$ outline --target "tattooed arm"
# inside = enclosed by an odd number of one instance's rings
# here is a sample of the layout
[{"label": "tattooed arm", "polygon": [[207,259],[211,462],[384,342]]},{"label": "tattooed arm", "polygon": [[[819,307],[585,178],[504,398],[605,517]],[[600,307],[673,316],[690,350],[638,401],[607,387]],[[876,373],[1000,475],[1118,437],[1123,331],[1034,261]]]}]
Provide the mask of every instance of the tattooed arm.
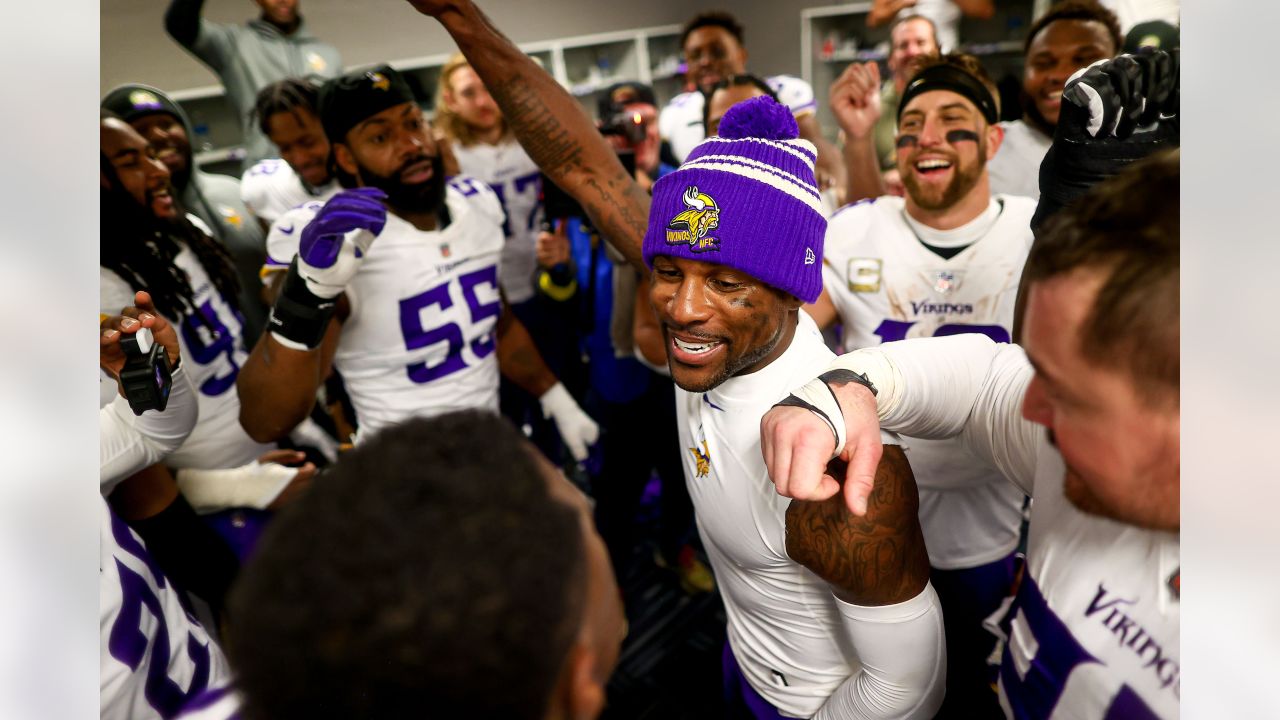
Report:
[{"label": "tattooed arm", "polygon": [[[875,484],[864,516],[857,516],[850,512],[839,493],[824,501],[793,500],[786,513],[786,547],[789,556],[828,582],[838,598],[849,603],[865,606],[887,605],[905,601],[920,594],[929,579],[929,564],[918,516],[918,494],[912,471],[900,446],[886,445],[876,471]],[[833,477],[844,478],[844,467],[828,467]],[[831,464],[844,464],[838,459]]]},{"label": "tattooed arm", "polygon": [[507,39],[470,0],[408,0],[421,13],[435,17],[445,27],[501,109],[521,145],[542,170],[582,205],[601,233],[641,272],[648,273],[640,252],[646,226],[650,198],[633,180],[577,101],[549,75]]},{"label": "tattooed arm", "polygon": [[[834,720],[846,718],[932,718],[941,705],[945,688],[946,659],[941,606],[929,581],[929,565],[918,517],[918,496],[914,478],[900,445],[886,445],[876,471],[875,485],[863,517],[851,513],[839,493],[824,501],[793,500],[786,514],[787,554],[831,584],[841,628],[858,661],[855,671],[827,698],[814,720]],[[845,477],[844,469],[832,466],[833,477]]]}]

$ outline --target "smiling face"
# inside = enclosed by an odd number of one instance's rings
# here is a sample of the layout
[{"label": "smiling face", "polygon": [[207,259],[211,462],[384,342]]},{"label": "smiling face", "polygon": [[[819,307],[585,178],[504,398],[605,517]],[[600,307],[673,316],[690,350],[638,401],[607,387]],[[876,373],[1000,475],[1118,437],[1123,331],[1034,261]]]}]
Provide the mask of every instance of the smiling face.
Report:
[{"label": "smiling face", "polygon": [[173,177],[181,181],[189,172],[190,145],[185,127],[177,117],[167,112],[160,112],[146,115],[134,119],[129,123],[152,147],[157,158],[164,163]]},{"label": "smiling face", "polygon": [[745,72],[747,53],[732,33],[720,26],[704,26],[691,31],[685,41],[683,49],[688,69],[688,76],[700,91],[707,92],[719,81],[728,76]]},{"label": "smiling face", "polygon": [[931,22],[921,17],[905,20],[893,27],[891,38],[891,49],[887,64],[895,79],[899,84],[899,93],[914,71],[913,61],[921,57],[940,54]]},{"label": "smiling face", "polygon": [[1099,60],[1112,57],[1117,51],[1106,26],[1101,22],[1090,20],[1063,20],[1051,22],[1038,32],[1029,45],[1024,69],[1023,88],[1026,99],[1044,125],[1050,130],[1057,124],[1061,106],[1061,94],[1066,81],[1074,72]]},{"label": "smiling face", "polygon": [[445,185],[442,157],[419,107],[414,102],[405,102],[372,115],[348,131],[344,142],[336,143],[334,149],[335,159],[344,172],[356,177],[363,186],[377,187],[387,193],[389,207],[406,212],[430,212],[438,208],[443,201]]},{"label": "smiling face", "polygon": [[328,164],[330,145],[318,117],[307,109],[299,107],[288,111],[275,113],[266,118],[267,137],[278,147],[281,156],[307,185],[315,187],[325,184],[331,179]]},{"label": "smiling face", "polygon": [[[110,163],[121,186],[140,206],[148,208],[157,219],[172,219],[178,215],[170,183],[170,174],[165,165],[156,158],[154,150],[129,124],[113,118],[100,121],[100,150]],[[110,181],[104,174],[101,181],[105,187]]]},{"label": "smiling face", "polygon": [[1066,465],[1063,493],[1081,510],[1143,527],[1176,531],[1179,527],[1179,412],[1176,389],[1157,398],[1141,396],[1132,376],[1119,367],[1104,367],[1086,358],[1082,351],[1082,330],[1109,272],[1093,267],[1084,267],[1033,283],[1028,296],[1023,343],[1036,372],[1024,395],[1022,414],[1027,419],[1047,428]]},{"label": "smiling face", "polygon": [[913,97],[899,119],[898,134],[897,166],[910,202],[925,210],[934,211],[945,210],[968,198],[971,193],[989,194],[988,184],[982,182],[986,177],[986,164],[999,144],[999,129],[986,123],[974,104],[962,95],[948,90],[933,90]]},{"label": "smiling face", "polygon": [[673,380],[683,389],[692,392],[706,392],[734,376],[753,372],[769,364],[788,347],[801,301],[729,266],[668,256],[656,256],[653,261],[650,298],[661,325]]}]

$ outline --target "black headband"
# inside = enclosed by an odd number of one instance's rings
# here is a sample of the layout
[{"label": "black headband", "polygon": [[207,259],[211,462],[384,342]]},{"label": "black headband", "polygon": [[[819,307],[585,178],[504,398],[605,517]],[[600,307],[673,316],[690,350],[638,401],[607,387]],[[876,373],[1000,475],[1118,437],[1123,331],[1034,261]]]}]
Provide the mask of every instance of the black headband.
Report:
[{"label": "black headband", "polygon": [[994,99],[986,86],[968,72],[950,65],[941,64],[931,66],[914,76],[905,88],[898,106],[898,120],[913,97],[923,93],[936,90],[948,90],[959,94],[970,100],[978,109],[989,124],[995,124],[999,121]]}]

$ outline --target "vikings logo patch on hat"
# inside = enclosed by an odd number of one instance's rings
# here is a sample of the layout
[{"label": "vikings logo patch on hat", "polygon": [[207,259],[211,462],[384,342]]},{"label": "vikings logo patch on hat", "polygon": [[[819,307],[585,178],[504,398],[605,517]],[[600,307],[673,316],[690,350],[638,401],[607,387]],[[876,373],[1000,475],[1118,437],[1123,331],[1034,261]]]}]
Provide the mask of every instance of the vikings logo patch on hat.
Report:
[{"label": "vikings logo patch on hat", "polygon": [[379,72],[371,72],[366,73],[366,77],[371,81],[373,87],[378,90],[387,91],[390,87],[390,81],[386,76]]},{"label": "vikings logo patch on hat", "polygon": [[128,100],[135,110],[163,110],[164,106],[156,95],[150,91],[142,90],[136,90],[129,93]]},{"label": "vikings logo patch on hat", "polygon": [[691,185],[687,187],[681,200],[687,208],[672,218],[666,229],[666,243],[670,245],[688,244],[691,252],[698,253],[719,250],[720,240],[715,237],[709,237],[707,233],[719,226],[719,217],[720,209],[714,199]]}]

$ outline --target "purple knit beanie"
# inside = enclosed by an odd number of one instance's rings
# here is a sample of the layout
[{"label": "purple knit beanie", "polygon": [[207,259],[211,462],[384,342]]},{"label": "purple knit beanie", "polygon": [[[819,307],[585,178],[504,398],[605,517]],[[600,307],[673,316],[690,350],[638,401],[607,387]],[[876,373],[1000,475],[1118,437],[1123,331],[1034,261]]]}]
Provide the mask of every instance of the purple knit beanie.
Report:
[{"label": "purple knit beanie", "polygon": [[798,127],[789,109],[764,95],[735,104],[722,118],[718,137],[707,138],[692,151],[680,168],[658,180],[654,187],[647,232],[643,244],[643,258],[651,268],[654,256],[664,255],[726,265],[808,302],[816,301],[822,290],[821,267],[824,235],[827,227],[814,174],[816,150],[810,142],[798,139]]}]

